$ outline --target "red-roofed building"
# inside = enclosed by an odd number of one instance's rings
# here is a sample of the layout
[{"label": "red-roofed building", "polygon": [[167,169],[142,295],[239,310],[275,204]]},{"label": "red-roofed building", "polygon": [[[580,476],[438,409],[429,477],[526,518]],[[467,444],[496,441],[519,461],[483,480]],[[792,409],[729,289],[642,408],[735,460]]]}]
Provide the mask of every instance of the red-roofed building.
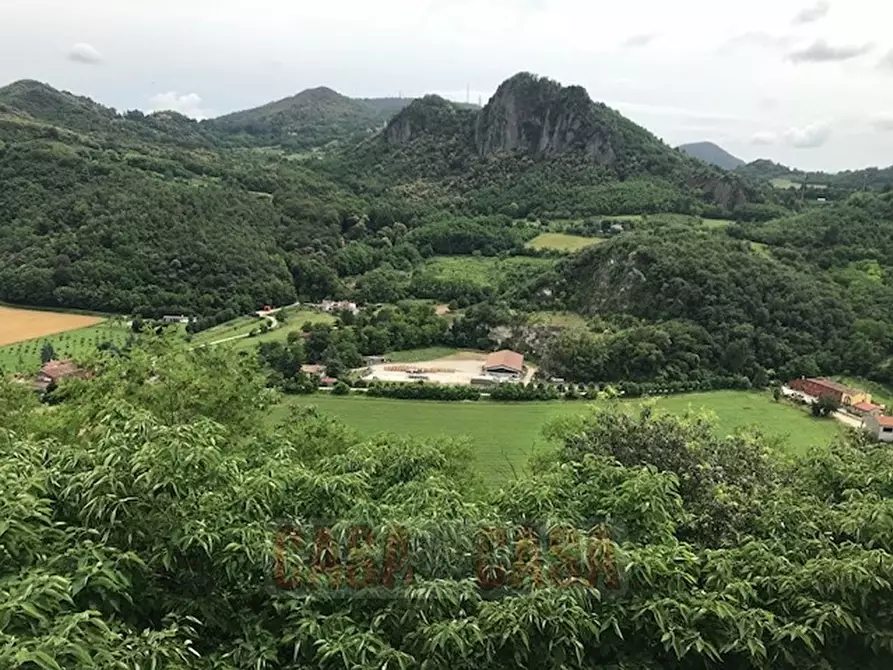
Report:
[{"label": "red-roofed building", "polygon": [[853,405],[851,409],[855,410],[858,414],[865,416],[873,414],[882,414],[884,410],[884,406],[874,404],[870,402],[861,402]]},{"label": "red-roofed building", "polygon": [[56,384],[65,379],[87,379],[93,376],[91,372],[81,368],[71,360],[50,361],[43,365],[35,380],[35,388],[39,391],[44,393],[51,384]]},{"label": "red-roofed building", "polygon": [[338,383],[338,379],[328,376],[324,376],[320,381],[321,385],[325,387],[333,387]]},{"label": "red-roofed building", "polygon": [[871,401],[871,395],[863,391],[849,387],[825,378],[815,378],[807,379],[795,379],[789,384],[790,388],[794,389],[814,398],[830,397],[841,405],[849,406]]},{"label": "red-roofed building", "polygon": [[864,418],[863,427],[876,439],[883,442],[893,442],[893,417],[881,415],[870,415]]},{"label": "red-roofed building", "polygon": [[510,375],[516,377],[520,377],[524,371],[524,358],[522,354],[508,350],[502,350],[489,355],[483,368],[486,373],[497,375]]}]

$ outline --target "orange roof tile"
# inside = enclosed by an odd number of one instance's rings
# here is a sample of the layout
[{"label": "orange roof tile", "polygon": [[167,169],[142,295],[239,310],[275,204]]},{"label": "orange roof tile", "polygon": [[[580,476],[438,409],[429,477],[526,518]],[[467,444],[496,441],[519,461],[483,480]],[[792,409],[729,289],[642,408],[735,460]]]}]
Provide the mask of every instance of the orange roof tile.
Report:
[{"label": "orange roof tile", "polygon": [[522,354],[508,350],[502,350],[489,355],[484,366],[486,370],[498,368],[503,368],[521,373],[524,367],[524,358]]}]

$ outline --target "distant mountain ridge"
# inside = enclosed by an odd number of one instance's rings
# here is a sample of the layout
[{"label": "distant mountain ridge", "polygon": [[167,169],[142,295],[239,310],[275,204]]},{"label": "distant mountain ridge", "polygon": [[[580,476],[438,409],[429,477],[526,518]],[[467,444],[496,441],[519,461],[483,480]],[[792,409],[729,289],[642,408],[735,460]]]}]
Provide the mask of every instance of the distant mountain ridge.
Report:
[{"label": "distant mountain ridge", "polygon": [[235,112],[202,123],[218,135],[233,135],[246,142],[261,145],[280,144],[296,150],[322,146],[334,141],[358,140],[381,129],[391,117],[410,103],[413,99],[393,98],[379,98],[357,99],[347,97],[327,87],[319,87],[305,90],[295,95],[251,109]]},{"label": "distant mountain ridge", "polygon": [[884,168],[872,167],[859,170],[848,170],[832,173],[800,170],[783,165],[767,159],[760,159],[738,167],[735,172],[757,181],[768,182],[788,188],[812,187],[832,189],[836,189],[842,192],[873,189],[878,190],[890,188],[893,184],[893,166]]},{"label": "distant mountain ridge", "polygon": [[726,170],[734,170],[739,167],[745,165],[745,161],[731,154],[713,142],[702,142],[684,144],[678,147],[679,150],[692,157]]}]

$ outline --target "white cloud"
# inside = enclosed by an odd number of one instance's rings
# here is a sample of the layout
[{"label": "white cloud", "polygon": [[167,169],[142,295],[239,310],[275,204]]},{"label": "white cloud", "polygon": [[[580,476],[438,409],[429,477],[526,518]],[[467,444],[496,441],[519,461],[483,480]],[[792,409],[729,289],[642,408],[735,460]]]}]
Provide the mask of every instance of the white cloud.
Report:
[{"label": "white cloud", "polygon": [[760,132],[753,135],[750,140],[751,144],[759,146],[766,146],[778,143],[778,134],[771,132]]},{"label": "white cloud", "polygon": [[870,52],[873,48],[872,43],[832,45],[823,39],[818,39],[807,46],[793,51],[788,54],[788,59],[794,63],[811,62],[817,63],[846,61],[860,56]]},{"label": "white cloud", "polygon": [[831,136],[831,127],[824,123],[814,123],[807,126],[799,128],[795,127],[789,128],[785,133],[784,138],[793,148],[816,148],[825,144]]},{"label": "white cloud", "polygon": [[893,131],[893,113],[886,112],[882,112],[873,115],[870,120],[871,124],[876,130],[883,131]]},{"label": "white cloud", "polygon": [[651,33],[645,33],[641,34],[633,35],[623,41],[622,46],[628,48],[641,48],[649,45],[657,39],[658,35]]},{"label": "white cloud", "polygon": [[91,45],[86,43],[77,43],[72,46],[67,55],[68,60],[79,63],[93,65],[101,63],[103,59],[99,51]]},{"label": "white cloud", "polygon": [[786,35],[778,35],[760,30],[754,30],[740,33],[731,38],[723,45],[725,49],[748,48],[775,49],[784,49],[791,45],[791,37]]},{"label": "white cloud", "polygon": [[756,133],[750,137],[750,144],[757,146],[784,145],[799,149],[816,148],[825,144],[831,138],[831,127],[825,123],[817,122],[803,127],[790,127],[782,132],[764,131]]},{"label": "white cloud", "polygon": [[181,95],[172,91],[173,92],[159,93],[152,96],[149,101],[151,111],[175,111],[194,119],[203,119],[212,116],[211,111],[202,107],[202,100],[200,96],[194,93],[190,93]]},{"label": "white cloud", "polygon": [[804,8],[793,18],[792,24],[799,25],[813,23],[822,19],[827,16],[830,10],[830,2],[827,0],[819,0],[814,5]]}]

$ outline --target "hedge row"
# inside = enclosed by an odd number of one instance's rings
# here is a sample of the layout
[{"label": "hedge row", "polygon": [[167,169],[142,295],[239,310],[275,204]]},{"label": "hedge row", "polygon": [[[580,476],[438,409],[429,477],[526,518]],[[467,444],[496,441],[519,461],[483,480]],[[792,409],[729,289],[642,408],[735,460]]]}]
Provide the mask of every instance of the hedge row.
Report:
[{"label": "hedge row", "polygon": [[480,390],[470,386],[441,385],[433,384],[377,383],[369,386],[368,395],[374,397],[393,398],[411,400],[436,400],[447,401],[480,400]]}]

